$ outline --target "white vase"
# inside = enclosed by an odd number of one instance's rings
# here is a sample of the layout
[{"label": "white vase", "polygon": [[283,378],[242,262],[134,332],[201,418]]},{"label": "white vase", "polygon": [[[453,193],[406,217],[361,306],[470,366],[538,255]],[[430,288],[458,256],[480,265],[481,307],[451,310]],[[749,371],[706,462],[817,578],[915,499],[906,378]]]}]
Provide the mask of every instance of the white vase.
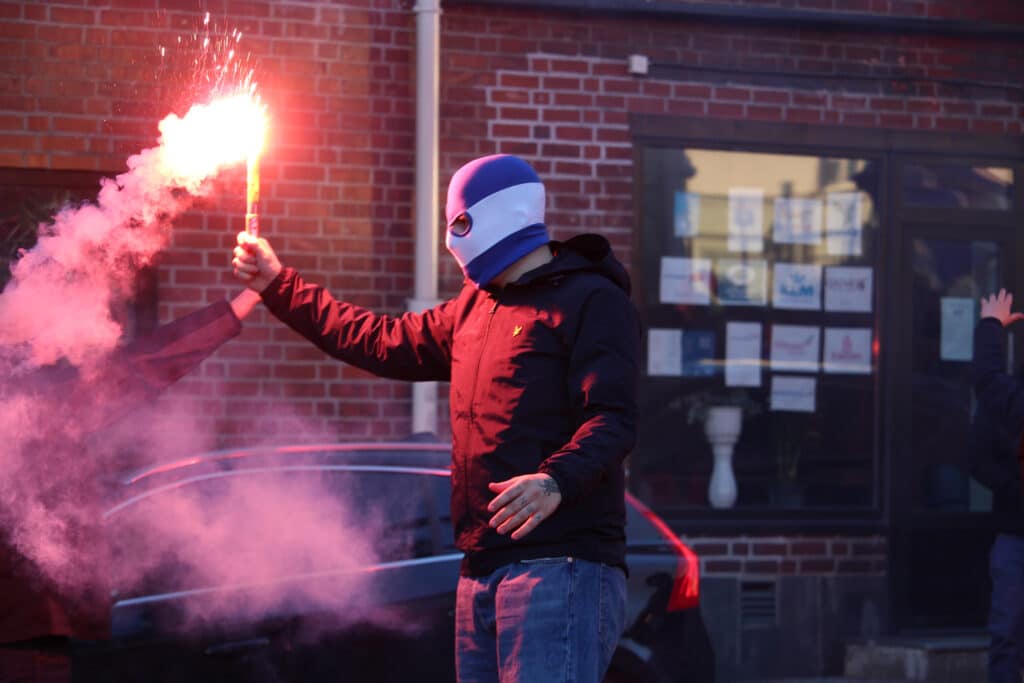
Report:
[{"label": "white vase", "polygon": [[742,426],[742,412],[739,406],[715,406],[708,409],[705,421],[705,433],[712,447],[714,462],[708,489],[708,497],[711,505],[716,508],[728,508],[734,506],[737,496],[737,486],[732,464],[733,451],[740,434]]}]

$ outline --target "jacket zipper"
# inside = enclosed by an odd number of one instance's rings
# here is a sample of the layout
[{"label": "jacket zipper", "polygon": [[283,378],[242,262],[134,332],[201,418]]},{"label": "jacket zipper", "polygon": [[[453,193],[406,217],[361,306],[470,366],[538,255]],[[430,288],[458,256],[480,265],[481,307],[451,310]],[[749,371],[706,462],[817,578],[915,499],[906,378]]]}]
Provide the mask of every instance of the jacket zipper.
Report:
[{"label": "jacket zipper", "polygon": [[[466,441],[469,444],[473,434],[475,422],[475,402],[478,379],[483,356],[486,351],[491,324],[499,305],[499,300],[495,297],[494,302],[489,311],[484,333],[477,356],[476,368],[473,377],[472,390],[470,394],[469,419],[468,425],[470,432]],[[468,489],[471,483],[468,477],[468,457],[463,457],[463,468],[462,477]],[[467,494],[464,498],[466,513],[468,519],[471,513],[468,490]]]}]

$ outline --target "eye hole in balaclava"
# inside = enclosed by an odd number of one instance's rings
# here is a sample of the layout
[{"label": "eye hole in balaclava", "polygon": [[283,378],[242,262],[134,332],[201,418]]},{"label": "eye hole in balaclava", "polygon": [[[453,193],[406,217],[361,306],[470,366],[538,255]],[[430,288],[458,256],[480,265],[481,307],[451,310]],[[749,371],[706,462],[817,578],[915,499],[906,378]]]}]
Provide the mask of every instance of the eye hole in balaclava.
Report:
[{"label": "eye hole in balaclava", "polygon": [[472,225],[472,217],[466,213],[461,213],[453,219],[449,225],[449,231],[453,236],[460,237],[464,237],[470,232]]}]

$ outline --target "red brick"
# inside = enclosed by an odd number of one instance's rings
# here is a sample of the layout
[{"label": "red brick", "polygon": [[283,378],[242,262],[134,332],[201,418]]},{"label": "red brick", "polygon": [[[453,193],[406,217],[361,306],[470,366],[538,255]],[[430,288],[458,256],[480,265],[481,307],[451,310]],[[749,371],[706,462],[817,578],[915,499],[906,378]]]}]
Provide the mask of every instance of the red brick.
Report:
[{"label": "red brick", "polygon": [[777,121],[783,119],[783,109],[779,107],[748,105],[746,108],[747,116],[752,119],[757,120],[764,120]]},{"label": "red brick", "polygon": [[872,127],[878,124],[878,116],[870,113],[850,112],[843,112],[841,115],[841,123],[848,125],[863,127]]},{"label": "red brick", "polygon": [[831,559],[807,559],[799,561],[799,571],[803,574],[810,574],[833,573],[836,569],[836,561]]},{"label": "red brick", "polygon": [[707,112],[709,116],[734,119],[742,118],[744,109],[744,105],[738,104],[726,104],[715,102],[711,102],[707,104]]},{"label": "red brick", "polygon": [[911,128],[914,124],[914,116],[910,114],[881,114],[879,117],[879,125],[888,128]]},{"label": "red brick", "polygon": [[752,93],[749,89],[732,87],[715,87],[714,92],[713,99],[727,101],[748,101],[752,99]]},{"label": "red brick", "polygon": [[970,124],[970,130],[975,133],[1005,135],[1006,134],[1011,134],[1009,130],[1007,121],[999,121],[979,119],[973,119]]},{"label": "red brick", "polygon": [[56,23],[90,25],[96,21],[97,15],[95,10],[80,9],[76,8],[55,6],[49,8],[49,20]]},{"label": "red brick", "polygon": [[827,555],[827,544],[822,541],[796,541],[791,544],[790,551],[792,555],[808,556],[809,555]]},{"label": "red brick", "polygon": [[712,90],[710,86],[704,85],[680,84],[674,84],[673,89],[674,97],[684,98],[710,99]]},{"label": "red brick", "polygon": [[752,559],[754,560],[745,560],[743,563],[744,572],[751,574],[777,574],[779,571],[779,560]]},{"label": "red brick", "polygon": [[723,574],[738,573],[743,569],[742,563],[738,561],[726,560],[709,560],[707,561],[702,561],[702,574],[706,575],[719,573]]}]

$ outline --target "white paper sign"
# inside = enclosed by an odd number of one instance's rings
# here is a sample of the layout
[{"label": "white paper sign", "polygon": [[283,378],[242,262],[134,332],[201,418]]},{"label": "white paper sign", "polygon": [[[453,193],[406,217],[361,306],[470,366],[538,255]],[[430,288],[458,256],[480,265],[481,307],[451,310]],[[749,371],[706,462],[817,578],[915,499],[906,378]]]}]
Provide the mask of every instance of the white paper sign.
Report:
[{"label": "white paper sign", "polygon": [[679,237],[692,237],[697,235],[700,215],[700,195],[683,191],[676,191],[674,197],[674,236]]},{"label": "white paper sign", "polygon": [[827,252],[831,255],[850,255],[859,256],[862,252],[861,194],[857,192],[836,192],[827,194],[826,203],[826,234]]},{"label": "white paper sign", "polygon": [[826,267],[825,272],[824,297],[826,311],[843,312],[871,312],[872,308],[873,278],[873,270],[868,267]]},{"label": "white paper sign", "polygon": [[770,409],[774,411],[809,412],[814,413],[815,407],[816,379],[807,377],[773,376],[771,382]]},{"label": "white paper sign", "polygon": [[762,327],[761,323],[736,322],[727,322],[726,327],[726,349],[725,382],[726,386],[736,386],[757,387],[761,385],[761,367]]},{"label": "white paper sign", "polygon": [[676,303],[706,305],[710,304],[711,276],[711,259],[670,257],[661,257],[660,303]]},{"label": "white paper sign", "polygon": [[682,376],[682,329],[663,329],[651,328],[648,333],[648,376]]},{"label": "white paper sign", "polygon": [[824,372],[840,374],[870,374],[872,370],[872,330],[868,328],[834,328],[830,327],[825,329],[825,333],[822,364]]},{"label": "white paper sign", "polygon": [[767,301],[767,268],[766,261],[760,259],[745,261],[733,259],[717,259],[714,265],[716,280],[716,294],[718,303],[724,306],[764,306]]},{"label": "white paper sign", "polygon": [[941,360],[962,361],[971,361],[973,353],[973,332],[975,324],[975,315],[974,300],[970,298],[941,297],[941,319],[940,356]]},{"label": "white paper sign", "polygon": [[819,310],[821,305],[821,279],[822,269],[820,265],[804,264],[777,263],[774,267],[773,276],[773,306],[782,309]]},{"label": "white paper sign", "polygon": [[815,245],[820,243],[822,232],[822,203],[820,199],[814,198],[777,198],[774,203],[773,241],[777,243],[804,244]]},{"label": "white paper sign", "polygon": [[738,251],[763,252],[763,191],[758,188],[730,188],[729,193],[728,230],[728,251]]},{"label": "white paper sign", "polygon": [[817,372],[819,365],[820,341],[820,327],[812,326],[773,325],[771,329],[771,366],[773,370],[780,370],[806,372]]}]

